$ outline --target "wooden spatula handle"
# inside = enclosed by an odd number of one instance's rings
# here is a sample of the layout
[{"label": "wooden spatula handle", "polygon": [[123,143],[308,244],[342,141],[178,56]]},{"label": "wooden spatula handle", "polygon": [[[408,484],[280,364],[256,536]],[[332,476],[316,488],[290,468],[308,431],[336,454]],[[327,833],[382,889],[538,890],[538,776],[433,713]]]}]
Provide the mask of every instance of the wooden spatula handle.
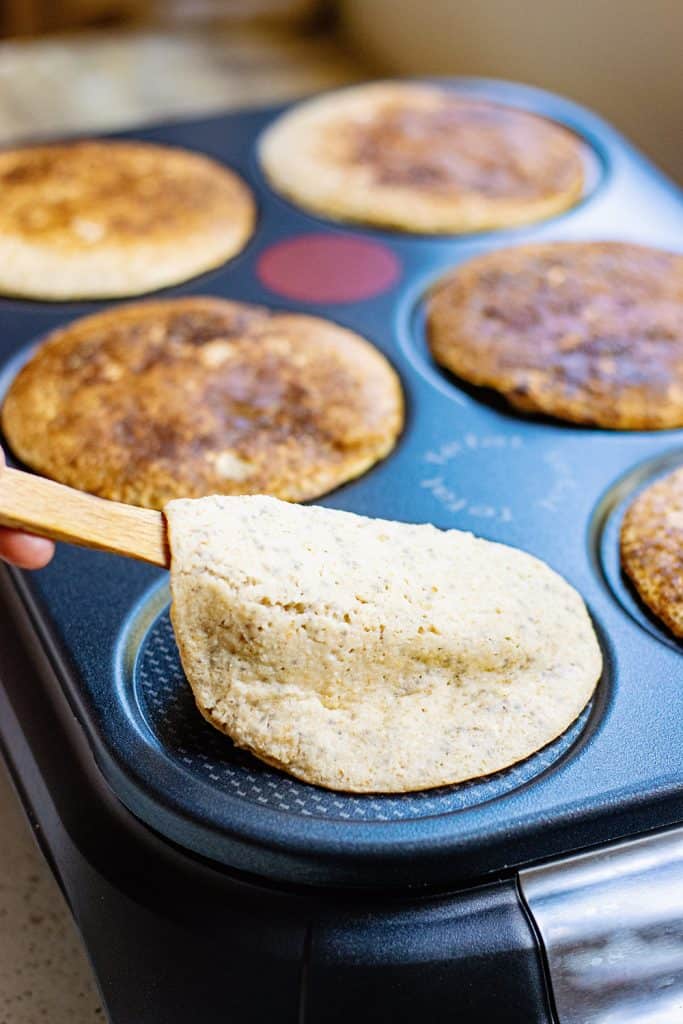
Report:
[{"label": "wooden spatula handle", "polygon": [[21,529],[46,538],[124,555],[168,568],[170,560],[165,521],[162,513],[102,499],[25,472],[0,467],[0,525]]}]

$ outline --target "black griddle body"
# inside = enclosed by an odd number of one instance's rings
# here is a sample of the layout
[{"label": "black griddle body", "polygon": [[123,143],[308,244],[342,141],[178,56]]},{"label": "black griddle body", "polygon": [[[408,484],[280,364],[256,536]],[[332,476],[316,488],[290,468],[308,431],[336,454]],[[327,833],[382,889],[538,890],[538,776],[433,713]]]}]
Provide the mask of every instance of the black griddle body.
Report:
[{"label": "black griddle body", "polygon": [[[200,859],[156,834],[131,815],[107,786],[42,652],[30,660],[18,639],[20,617],[0,621],[0,736],[3,752],[38,843],[53,870],[81,931],[111,1024],[224,1024],[225,1020],[257,1024],[275,1019],[293,1024],[348,1024],[348,1020],[413,1024],[423,1013],[429,1021],[491,1022],[497,1024],[552,1024],[541,955],[512,879],[499,880],[456,894],[422,892],[340,891],[275,886]],[[7,573],[0,569],[7,601]]]},{"label": "black griddle body", "polygon": [[[482,783],[413,798],[406,814],[395,799],[337,798],[303,789],[264,766],[226,759],[225,774],[212,784],[216,763],[193,749],[185,762],[161,741],[161,725],[139,684],[142,657],[158,616],[161,573],[111,556],[62,547],[50,568],[30,576],[6,571],[0,733],[17,787],[82,930],[113,1022],[266,1020],[273,1014],[296,1021],[411,1020],[422,1011],[433,1021],[550,1021],[539,949],[516,892],[516,868],[682,821],[683,742],[680,649],[634,602],[619,576],[615,540],[620,503],[651,474],[683,461],[682,431],[622,434],[525,419],[488,396],[469,391],[431,365],[424,343],[419,300],[432,280],[449,266],[489,248],[545,239],[623,238],[677,249],[683,236],[683,203],[677,190],[599,118],[564,100],[520,85],[463,80],[458,88],[545,113],[579,131],[593,152],[597,172],[590,195],[562,217],[520,230],[438,240],[333,225],[301,212],[271,193],[258,171],[254,141],[276,112],[264,111],[145,129],[129,136],[197,148],[235,167],[253,186],[259,205],[258,231],[243,253],[226,266],[162,294],[215,294],[325,315],[369,337],[397,366],[407,391],[407,426],[394,455],[362,478],[334,492],[320,503],[363,513],[464,529],[526,548],[560,570],[585,595],[603,645],[607,669],[592,707],[564,746]],[[401,279],[384,294],[357,304],[320,305],[284,300],[257,281],[257,262],[269,245],[308,233],[361,236],[387,245],[401,263]],[[34,342],[55,326],[112,303],[55,304],[3,301],[0,306],[6,382]],[[289,795],[306,807],[306,814],[291,813]],[[247,800],[234,795],[246,777]]]}]

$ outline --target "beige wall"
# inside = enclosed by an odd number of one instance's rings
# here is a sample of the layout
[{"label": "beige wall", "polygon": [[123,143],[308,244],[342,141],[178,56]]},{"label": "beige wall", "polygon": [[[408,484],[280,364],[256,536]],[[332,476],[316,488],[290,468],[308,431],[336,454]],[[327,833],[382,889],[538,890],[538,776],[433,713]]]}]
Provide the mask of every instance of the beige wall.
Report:
[{"label": "beige wall", "polygon": [[364,51],[388,71],[409,74],[465,74],[515,79],[557,91],[599,111],[671,174],[683,181],[683,0],[471,0],[342,0],[344,24],[357,49]]}]

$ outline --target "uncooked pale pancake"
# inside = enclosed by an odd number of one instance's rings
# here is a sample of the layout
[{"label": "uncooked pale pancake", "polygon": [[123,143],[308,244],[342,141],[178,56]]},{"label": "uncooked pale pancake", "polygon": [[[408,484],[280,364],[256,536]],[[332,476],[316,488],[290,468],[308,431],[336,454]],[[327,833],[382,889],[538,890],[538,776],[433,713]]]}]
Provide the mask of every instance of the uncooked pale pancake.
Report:
[{"label": "uncooked pale pancake", "polygon": [[586,424],[618,429],[660,429],[683,426],[683,256],[655,249],[616,242],[533,244],[491,252],[460,265],[437,285],[428,301],[428,339],[435,360],[468,382],[496,389],[516,408]]},{"label": "uncooked pale pancake", "polygon": [[572,205],[582,194],[584,178],[582,146],[577,137],[557,124],[524,111],[474,98],[441,86],[404,82],[385,82],[344,89],[300,104],[278,119],[262,138],[260,153],[264,169],[273,186],[300,205],[330,217],[425,233],[459,233],[522,224],[546,218]]},{"label": "uncooked pale pancake", "polygon": [[403,424],[403,404],[399,379],[382,354],[358,335],[323,319],[211,298],[186,298],[128,305],[79,320],[51,334],[10,386],[2,411],[2,427],[15,455],[34,469],[61,482],[107,498],[160,509],[171,498],[214,494],[268,493],[295,501],[317,496],[358,475],[390,451]]},{"label": "uncooked pale pancake", "polygon": [[231,171],[199,153],[140,142],[88,141],[6,150],[0,153],[0,293],[52,300],[136,295],[180,282],[223,263],[242,249],[254,229],[255,207],[249,188]]},{"label": "uncooked pale pancake", "polygon": [[375,520],[324,508],[292,506],[262,496],[172,502],[166,509],[172,554],[173,622],[184,668],[199,708],[208,721],[258,757],[306,781],[335,789],[363,792],[403,792],[452,783],[497,771],[535,752],[564,731],[588,703],[601,673],[602,654],[580,595],[545,564],[523,552],[458,531]]},{"label": "uncooked pale pancake", "polygon": [[623,568],[634,584],[642,600],[669,628],[677,637],[683,637],[683,468],[672,472],[643,491],[628,508],[621,527],[621,557]]}]

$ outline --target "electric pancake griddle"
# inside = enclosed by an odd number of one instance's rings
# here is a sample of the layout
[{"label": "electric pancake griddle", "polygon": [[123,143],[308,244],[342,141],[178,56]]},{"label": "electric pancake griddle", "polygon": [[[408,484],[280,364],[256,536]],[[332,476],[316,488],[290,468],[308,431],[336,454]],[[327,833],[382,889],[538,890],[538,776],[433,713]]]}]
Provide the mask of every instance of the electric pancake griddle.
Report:
[{"label": "electric pancake griddle", "polygon": [[[609,432],[523,417],[489,394],[464,386],[432,363],[425,344],[422,301],[429,284],[448,268],[476,253],[533,239],[622,239],[681,249],[683,202],[677,190],[605,123],[573,103],[525,86],[467,79],[452,81],[457,90],[530,109],[565,123],[585,139],[589,183],[582,201],[567,214],[527,228],[461,237],[416,237],[334,224],[306,214],[269,190],[258,167],[256,140],[279,110],[240,113],[126,133],[130,136],[198,149],[234,167],[250,183],[259,204],[258,228],[244,252],[223,267],[162,294],[212,294],[323,315],[365,335],[387,355],[401,375],[407,398],[406,430],[389,459],[319,503],[368,515],[463,529],[523,548],[545,560],[584,594],[604,649],[605,671],[591,705],[563,736],[523,763],[479,781],[404,796],[347,796],[305,785],[237,750],[195,712],[170,630],[166,574],[113,556],[62,547],[52,565],[35,575],[2,570],[0,729],[3,748],[32,825],[81,929],[113,1024],[282,1020],[302,1024],[369,1021],[551,1022],[683,1022],[683,829],[683,676],[680,647],[638,602],[620,574],[616,539],[624,504],[649,480],[683,460],[683,432]],[[5,385],[47,330],[108,303],[45,303],[5,300],[0,303]]]}]

